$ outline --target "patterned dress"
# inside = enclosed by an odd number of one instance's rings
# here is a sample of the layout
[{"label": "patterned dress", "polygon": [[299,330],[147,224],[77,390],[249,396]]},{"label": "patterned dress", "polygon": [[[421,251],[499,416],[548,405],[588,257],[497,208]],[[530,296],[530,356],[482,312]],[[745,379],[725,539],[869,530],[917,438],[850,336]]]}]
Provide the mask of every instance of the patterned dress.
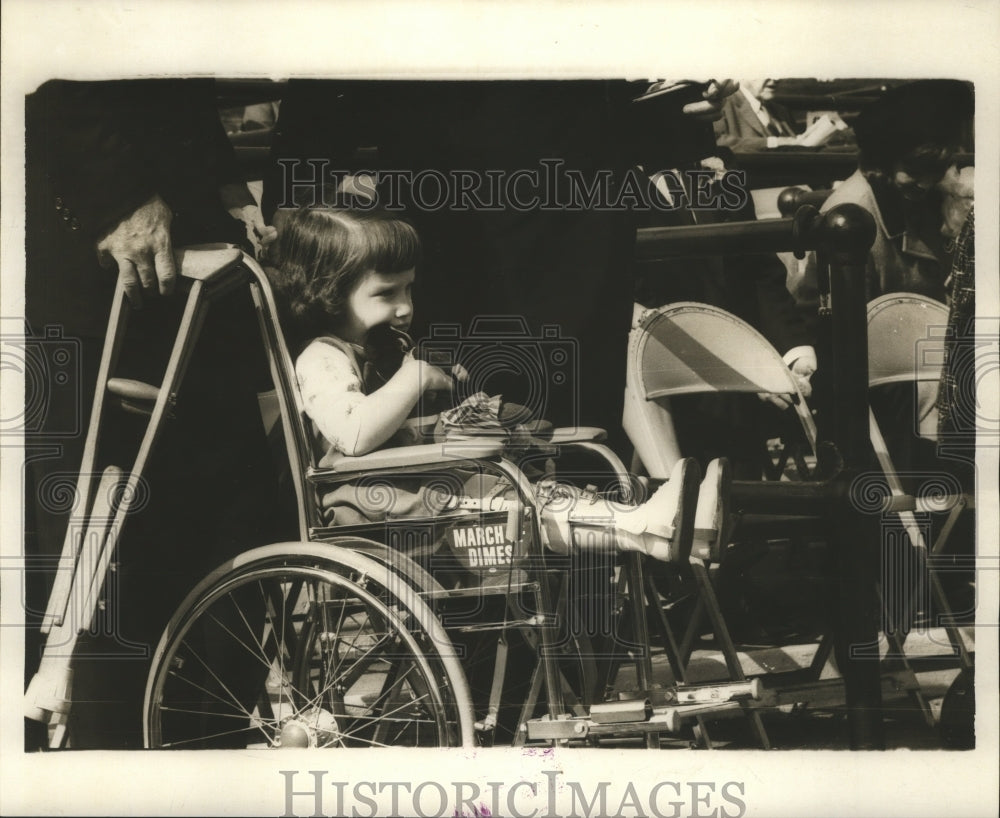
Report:
[{"label": "patterned dress", "polygon": [[939,439],[941,443],[974,446],[975,442],[975,272],[975,238],[974,211],[970,211],[957,241],[950,281],[950,307],[944,363],[937,401],[939,416]]}]

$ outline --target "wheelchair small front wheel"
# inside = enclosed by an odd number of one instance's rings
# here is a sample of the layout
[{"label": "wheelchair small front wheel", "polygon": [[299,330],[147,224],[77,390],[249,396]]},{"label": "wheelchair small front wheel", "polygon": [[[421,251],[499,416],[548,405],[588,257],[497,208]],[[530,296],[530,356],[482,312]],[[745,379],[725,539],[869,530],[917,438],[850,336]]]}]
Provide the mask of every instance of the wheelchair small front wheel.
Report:
[{"label": "wheelchair small front wheel", "polygon": [[156,652],[147,686],[144,714],[145,739],[148,747],[190,749],[473,745],[473,714],[467,681],[452,646],[434,614],[413,589],[384,566],[363,555],[330,545],[292,543],[264,547],[247,553],[220,567],[195,588],[170,622]]}]

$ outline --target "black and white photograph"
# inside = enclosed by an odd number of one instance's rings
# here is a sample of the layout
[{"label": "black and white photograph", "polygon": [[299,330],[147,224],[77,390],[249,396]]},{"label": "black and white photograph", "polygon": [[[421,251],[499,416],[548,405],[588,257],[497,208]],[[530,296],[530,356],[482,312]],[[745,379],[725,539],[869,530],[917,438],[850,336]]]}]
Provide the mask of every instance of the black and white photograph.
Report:
[{"label": "black and white photograph", "polygon": [[306,2],[9,2],[3,4],[0,524],[0,813],[7,815],[184,815],[730,818],[785,816],[989,816],[998,814],[998,465],[1000,461],[1000,183],[1000,3],[872,3]]}]

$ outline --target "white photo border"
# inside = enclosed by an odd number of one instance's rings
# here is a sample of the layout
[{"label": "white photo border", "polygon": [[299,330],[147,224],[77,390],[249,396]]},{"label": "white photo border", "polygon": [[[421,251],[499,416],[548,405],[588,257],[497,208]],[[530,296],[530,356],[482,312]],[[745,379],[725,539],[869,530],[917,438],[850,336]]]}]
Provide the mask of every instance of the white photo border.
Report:
[{"label": "white photo border", "polygon": [[[976,84],[978,311],[981,317],[998,319],[998,107],[1000,103],[1000,4],[989,0],[895,2],[890,0],[779,2],[523,2],[228,2],[89,2],[7,0],[2,6],[2,286],[0,300],[4,316],[23,310],[24,236],[23,97],[49,77],[108,79],[135,76],[207,76],[285,79],[294,76],[453,78],[810,76],[817,77],[946,77],[972,80]],[[305,753],[23,753],[21,715],[23,634],[18,630],[19,586],[2,570],[0,700],[0,814],[281,815],[285,810],[285,770],[331,769],[327,780],[378,781],[395,768],[406,781],[546,782],[546,771],[558,770],[565,780],[633,782],[640,793],[663,781],[742,782],[746,816],[995,816],[997,791],[997,622],[981,622],[977,635],[977,750],[968,752],[702,752],[458,750],[322,756]],[[19,452],[4,445],[0,499],[4,570],[20,551]],[[980,555],[997,564],[997,450],[978,452]],[[999,573],[980,570],[980,614],[996,617]],[[23,392],[8,375],[1,386],[4,418]],[[547,804],[523,802],[527,814],[546,815]],[[306,803],[296,802],[298,814],[312,814]],[[334,814],[331,788],[325,814]]]}]

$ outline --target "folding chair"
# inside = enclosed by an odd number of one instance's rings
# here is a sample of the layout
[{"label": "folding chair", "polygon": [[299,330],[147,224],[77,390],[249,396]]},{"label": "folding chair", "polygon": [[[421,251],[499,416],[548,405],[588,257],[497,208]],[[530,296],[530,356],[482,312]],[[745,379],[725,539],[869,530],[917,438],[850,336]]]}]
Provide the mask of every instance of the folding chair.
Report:
[{"label": "folding chair", "polygon": [[[954,480],[938,474],[923,474],[914,494],[909,492],[894,462],[874,412],[869,414],[872,443],[889,491],[884,513],[897,515],[916,556],[918,570],[926,572],[930,594],[955,655],[963,669],[972,670],[973,658],[958,628],[935,566],[935,558],[939,558],[963,511],[974,509],[974,497]],[[879,297],[868,304],[869,386],[874,389],[888,384],[913,383],[925,391],[924,399],[916,401],[921,415],[920,404],[930,404],[935,397],[943,363],[948,310],[944,304],[921,295],[909,293],[895,293]],[[904,608],[896,613],[904,623],[913,617],[915,589],[907,583],[911,576],[885,578],[897,584],[902,583]],[[930,548],[917,515],[947,514]],[[907,633],[890,626],[887,634],[894,657],[910,670],[903,648]],[[933,418],[915,417],[917,431],[926,436],[934,427]],[[934,722],[929,708],[920,696],[920,705],[931,726]]]},{"label": "folding chair", "polygon": [[773,346],[749,324],[722,309],[694,302],[679,302],[660,309],[647,310],[636,315],[630,338],[623,424],[649,477],[664,480],[681,454],[669,408],[668,398],[679,395],[708,392],[770,393],[790,395],[808,444],[815,450],[817,432],[814,420],[792,374]]},{"label": "folding chair", "polygon": [[[641,462],[652,479],[664,480],[680,453],[668,402],[672,396],[706,392],[774,393],[790,396],[809,447],[815,452],[817,435],[814,420],[792,373],[772,345],[747,323],[722,309],[694,302],[681,302],[637,314],[630,338],[623,424]],[[743,681],[745,676],[711,581],[708,564],[720,564],[724,554],[703,550],[691,556],[690,565],[697,587],[697,604],[682,641],[678,646],[665,615],[655,586],[647,581],[647,599],[665,640],[665,647],[672,671],[683,682],[702,613],[707,613],[732,681]],[[770,745],[757,711],[746,711],[760,743],[766,748]]]}]

